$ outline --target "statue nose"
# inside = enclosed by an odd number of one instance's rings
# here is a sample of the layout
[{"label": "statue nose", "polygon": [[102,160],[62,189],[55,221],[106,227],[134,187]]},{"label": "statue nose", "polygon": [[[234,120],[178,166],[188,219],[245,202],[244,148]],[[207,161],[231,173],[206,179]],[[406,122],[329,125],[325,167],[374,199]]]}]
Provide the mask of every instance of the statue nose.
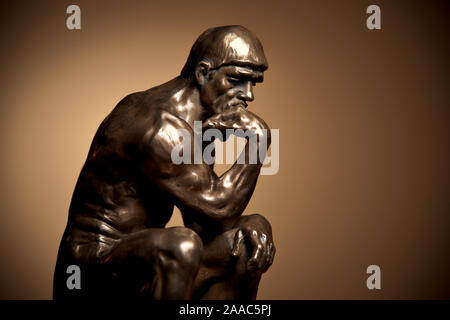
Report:
[{"label": "statue nose", "polygon": [[244,101],[250,101],[250,102],[254,100],[253,87],[252,83],[249,81],[248,80],[238,95],[238,98]]}]

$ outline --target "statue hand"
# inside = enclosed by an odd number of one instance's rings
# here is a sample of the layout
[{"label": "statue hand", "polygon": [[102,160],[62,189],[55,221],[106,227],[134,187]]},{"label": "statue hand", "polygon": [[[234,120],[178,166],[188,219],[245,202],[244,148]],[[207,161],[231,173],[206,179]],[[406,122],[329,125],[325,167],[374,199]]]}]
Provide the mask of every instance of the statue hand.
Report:
[{"label": "statue hand", "polygon": [[224,131],[227,129],[232,129],[234,130],[241,129],[244,131],[251,130],[255,134],[259,136],[267,136],[268,140],[268,145],[270,145],[271,138],[270,135],[270,128],[260,117],[241,106],[236,106],[238,107],[233,107],[222,112],[214,115],[203,122],[203,130],[212,129],[210,128],[218,129]]},{"label": "statue hand", "polygon": [[238,256],[244,244],[244,240],[246,239],[250,245],[252,253],[247,264],[247,270],[253,274],[258,275],[266,272],[273,262],[276,250],[273,242],[271,226],[267,220],[260,215],[256,214],[255,215],[243,216],[236,226],[239,228],[235,236],[232,253],[233,256]]}]

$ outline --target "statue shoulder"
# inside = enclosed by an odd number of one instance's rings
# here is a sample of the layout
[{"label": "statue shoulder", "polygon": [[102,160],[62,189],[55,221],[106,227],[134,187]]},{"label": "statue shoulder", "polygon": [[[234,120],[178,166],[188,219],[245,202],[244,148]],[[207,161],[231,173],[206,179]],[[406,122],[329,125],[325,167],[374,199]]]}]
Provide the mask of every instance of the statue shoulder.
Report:
[{"label": "statue shoulder", "polygon": [[185,139],[193,137],[192,132],[192,128],[184,120],[165,110],[158,110],[154,116],[158,118],[154,123],[154,126],[148,129],[143,137],[141,145],[141,150],[146,156],[147,161],[152,163],[161,170],[165,168],[168,169],[172,166],[171,156],[174,149],[182,143]]},{"label": "statue shoulder", "polygon": [[173,146],[180,144],[179,143],[186,133],[192,134],[192,128],[181,118],[165,110],[160,109],[153,112],[152,117],[153,119],[152,124],[153,125],[146,130],[142,140],[143,146],[147,148],[149,147],[154,148],[163,147],[164,149],[168,146],[171,150]]}]

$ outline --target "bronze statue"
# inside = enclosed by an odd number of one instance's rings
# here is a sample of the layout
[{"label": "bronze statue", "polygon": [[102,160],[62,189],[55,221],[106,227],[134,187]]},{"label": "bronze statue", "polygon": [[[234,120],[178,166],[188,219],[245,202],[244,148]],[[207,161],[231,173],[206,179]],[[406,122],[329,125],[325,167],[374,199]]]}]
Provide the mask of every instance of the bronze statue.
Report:
[{"label": "bronze statue", "polygon": [[[241,26],[224,26],[206,30],[194,43],[187,61],[179,76],[166,83],[148,90],[131,94],[124,98],[104,120],[97,131],[73,193],[67,225],[59,249],[54,279],[54,298],[87,297],[122,297],[147,296],[153,299],[255,299],[261,276],[273,262],[275,252],[270,223],[260,214],[242,215],[253,193],[262,164],[236,163],[219,178],[213,170],[213,164],[174,164],[170,154],[178,142],[177,129],[184,129],[193,134],[193,121],[202,121],[202,129],[214,128],[223,131],[230,128],[249,130],[259,137],[264,134],[270,145],[270,132],[266,122],[245,108],[254,99],[252,87],[263,80],[263,73],[268,67],[261,43],[250,31]],[[68,277],[67,268],[71,265],[79,266],[81,273],[81,288],[69,289],[66,283]],[[164,228],[172,214],[175,205],[180,209],[185,227]],[[245,149],[248,155],[249,145],[248,140]]]}]

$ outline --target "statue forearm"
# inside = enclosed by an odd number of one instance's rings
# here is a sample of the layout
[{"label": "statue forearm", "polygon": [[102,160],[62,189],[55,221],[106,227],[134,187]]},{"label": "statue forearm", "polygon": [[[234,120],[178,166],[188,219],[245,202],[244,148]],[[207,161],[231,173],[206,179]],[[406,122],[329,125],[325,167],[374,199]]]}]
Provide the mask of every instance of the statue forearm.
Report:
[{"label": "statue forearm", "polygon": [[245,162],[241,164],[237,162],[226,172],[219,177],[211,180],[211,185],[205,184],[203,188],[203,192],[199,190],[199,202],[194,206],[188,206],[181,204],[186,215],[191,216],[190,220],[202,225],[212,223],[220,225],[227,225],[242,214],[251,198],[255,188],[260,172],[262,166],[261,162],[254,164],[249,164],[249,144],[248,142],[243,151],[245,154]]},{"label": "statue forearm", "polygon": [[204,126],[206,130],[210,128],[222,130],[235,129],[234,134],[245,137],[247,142],[243,150],[238,159],[230,169],[215,180],[211,190],[207,192],[206,198],[219,200],[218,209],[220,213],[217,219],[229,219],[241,215],[248,203],[253,193],[267,150],[271,142],[271,137],[270,130],[265,122],[259,117],[243,108],[236,108],[217,115],[205,121]]}]

